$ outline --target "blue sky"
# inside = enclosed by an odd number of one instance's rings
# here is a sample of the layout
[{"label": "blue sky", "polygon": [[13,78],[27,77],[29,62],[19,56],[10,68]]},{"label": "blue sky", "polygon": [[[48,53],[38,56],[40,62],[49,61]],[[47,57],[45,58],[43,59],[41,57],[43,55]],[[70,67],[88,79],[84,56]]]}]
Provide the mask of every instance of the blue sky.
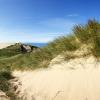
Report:
[{"label": "blue sky", "polygon": [[90,18],[94,18],[98,20],[100,19],[100,1],[98,0],[0,0],[0,42],[46,42],[50,41],[59,36],[65,35],[71,32],[73,25],[77,24],[84,23]]}]

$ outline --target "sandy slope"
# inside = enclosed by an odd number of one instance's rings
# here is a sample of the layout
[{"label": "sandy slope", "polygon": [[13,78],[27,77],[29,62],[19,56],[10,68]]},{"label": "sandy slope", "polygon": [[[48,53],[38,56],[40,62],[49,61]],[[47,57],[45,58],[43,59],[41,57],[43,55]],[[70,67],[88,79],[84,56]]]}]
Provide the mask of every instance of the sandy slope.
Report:
[{"label": "sandy slope", "polygon": [[13,44],[15,43],[0,43],[0,49],[4,48]]},{"label": "sandy slope", "polygon": [[23,72],[17,71],[14,72],[14,75],[18,77],[22,84],[22,86],[18,88],[21,91],[19,96],[23,96],[23,100],[100,100],[100,65],[92,56],[90,57],[84,58],[80,58],[73,60],[68,61],[70,62],[63,62],[60,64],[51,64],[49,68],[47,69],[43,69],[35,71],[27,71]]}]

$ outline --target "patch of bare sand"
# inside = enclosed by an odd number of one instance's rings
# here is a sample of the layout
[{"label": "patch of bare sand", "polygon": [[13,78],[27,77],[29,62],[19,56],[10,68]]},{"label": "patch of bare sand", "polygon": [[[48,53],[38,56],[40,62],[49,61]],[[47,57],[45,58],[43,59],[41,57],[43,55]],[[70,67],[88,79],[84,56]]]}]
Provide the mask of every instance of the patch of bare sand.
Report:
[{"label": "patch of bare sand", "polygon": [[0,43],[0,49],[5,48],[8,46],[12,45],[13,44],[15,43]]},{"label": "patch of bare sand", "polygon": [[19,96],[23,98],[22,100],[100,100],[100,65],[98,61],[96,61],[96,59],[91,56],[92,57],[73,59],[75,60],[71,60],[68,62],[63,62],[60,64],[55,64],[51,66],[47,69],[44,69],[32,71],[26,71],[22,72],[20,71],[16,71],[14,72],[14,76],[18,77],[22,84],[22,85],[19,89],[20,91]]}]

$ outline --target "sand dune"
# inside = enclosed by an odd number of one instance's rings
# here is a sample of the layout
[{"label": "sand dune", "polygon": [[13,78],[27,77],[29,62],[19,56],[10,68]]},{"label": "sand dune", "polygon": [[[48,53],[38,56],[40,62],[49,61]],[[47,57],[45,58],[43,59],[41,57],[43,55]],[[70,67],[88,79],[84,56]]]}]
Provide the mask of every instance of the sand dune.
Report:
[{"label": "sand dune", "polygon": [[8,46],[12,45],[13,44],[15,43],[0,43],[0,49],[5,48]]},{"label": "sand dune", "polygon": [[42,69],[34,71],[23,71],[25,72],[16,71],[15,70],[14,75],[18,77],[20,82],[22,83],[22,86],[18,88],[21,91],[19,95],[21,97],[23,97],[23,100],[100,100],[100,64],[93,57],[89,57],[87,58],[79,58],[68,62],[64,62],[58,65],[59,64],[55,64],[51,66],[47,69]]}]

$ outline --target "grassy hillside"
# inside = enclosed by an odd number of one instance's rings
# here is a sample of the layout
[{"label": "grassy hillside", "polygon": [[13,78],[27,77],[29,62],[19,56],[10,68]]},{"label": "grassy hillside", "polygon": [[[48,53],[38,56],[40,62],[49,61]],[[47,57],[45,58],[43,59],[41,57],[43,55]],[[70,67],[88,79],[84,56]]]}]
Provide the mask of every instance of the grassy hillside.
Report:
[{"label": "grassy hillside", "polygon": [[[17,43],[16,44],[8,46],[8,47],[1,49],[0,50],[0,59],[3,58],[1,59],[11,57],[18,55],[18,54],[22,54],[23,52],[21,48],[22,47],[20,46],[25,44]],[[29,45],[33,50],[33,48],[37,48],[39,47]]]},{"label": "grassy hillside", "polygon": [[20,45],[15,44],[15,45],[8,46],[7,48],[0,49],[0,58],[5,58],[13,56],[21,53]]},{"label": "grassy hillside", "polygon": [[98,21],[94,20],[90,20],[84,25],[78,25],[74,26],[73,31],[70,35],[60,37],[49,43],[48,44],[48,45],[40,49],[35,52],[25,53],[27,54],[21,54],[19,49],[15,49],[19,47],[15,46],[16,47],[11,46],[13,50],[9,49],[9,47],[5,49],[2,49],[0,52],[1,57],[8,57],[10,58],[2,59],[0,61],[0,68],[7,68],[5,67],[10,66],[12,70],[17,69],[31,69],[42,68],[47,68],[48,66],[48,65],[53,58],[60,54],[65,54],[63,55],[69,59],[74,58],[70,55],[66,55],[65,53],[66,51],[71,52],[73,52],[79,49],[84,45],[88,46],[90,51],[91,51],[91,54],[97,58],[100,57],[100,23]]}]

